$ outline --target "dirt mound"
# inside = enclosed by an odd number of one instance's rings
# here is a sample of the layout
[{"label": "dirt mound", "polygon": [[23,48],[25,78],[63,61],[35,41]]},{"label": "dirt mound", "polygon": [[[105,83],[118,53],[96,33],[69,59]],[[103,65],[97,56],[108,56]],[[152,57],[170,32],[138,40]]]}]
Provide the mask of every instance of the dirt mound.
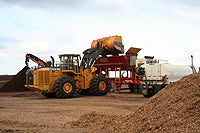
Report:
[{"label": "dirt mound", "polygon": [[6,82],[0,89],[1,92],[12,91],[24,91],[28,90],[24,87],[26,80],[26,71],[29,69],[26,65],[23,69],[14,76],[13,77],[10,81]]},{"label": "dirt mound", "polygon": [[10,80],[15,76],[13,75],[0,75],[0,81],[9,80]]},{"label": "dirt mound", "polygon": [[[121,128],[122,128],[128,131],[143,132],[191,132],[195,133],[196,132],[200,132],[200,74],[194,74],[185,77],[175,83],[171,84],[166,87],[156,95],[146,104],[137,110],[136,114],[130,116],[123,120]],[[129,121],[128,123],[125,121]]]},{"label": "dirt mound", "polygon": [[122,116],[118,115],[112,115],[98,114],[95,112],[89,112],[91,113],[87,113],[83,115],[79,118],[79,120],[72,122],[70,128],[84,128],[89,130],[86,132],[105,132],[109,131],[110,132],[114,132],[116,128],[117,127],[113,126],[117,124],[117,121],[121,120]]},{"label": "dirt mound", "polygon": [[0,75],[0,88],[7,82],[10,80],[15,76],[13,75]]},{"label": "dirt mound", "polygon": [[[80,118],[79,120],[74,123],[72,123],[72,127],[79,127],[86,126],[92,132],[189,132],[196,133],[200,132],[200,73],[183,77],[182,79],[174,83],[167,86],[153,97],[144,105],[141,107],[133,114],[126,117],[114,116],[101,115],[95,114],[87,114]],[[86,119],[84,121],[83,117]]]}]

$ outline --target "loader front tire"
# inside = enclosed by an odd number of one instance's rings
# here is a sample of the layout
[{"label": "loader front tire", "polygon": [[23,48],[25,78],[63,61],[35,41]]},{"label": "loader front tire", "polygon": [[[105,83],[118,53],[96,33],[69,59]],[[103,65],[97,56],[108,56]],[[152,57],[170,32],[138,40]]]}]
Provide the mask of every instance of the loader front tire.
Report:
[{"label": "loader front tire", "polygon": [[62,77],[60,78],[55,82],[54,87],[55,92],[56,96],[56,97],[61,98],[69,98],[73,97],[74,94],[76,90],[75,80],[70,77]]},{"label": "loader front tire", "polygon": [[94,95],[99,96],[106,95],[108,91],[109,86],[108,81],[105,77],[101,76],[96,76],[98,77],[94,77],[91,81],[90,86],[90,92]]}]

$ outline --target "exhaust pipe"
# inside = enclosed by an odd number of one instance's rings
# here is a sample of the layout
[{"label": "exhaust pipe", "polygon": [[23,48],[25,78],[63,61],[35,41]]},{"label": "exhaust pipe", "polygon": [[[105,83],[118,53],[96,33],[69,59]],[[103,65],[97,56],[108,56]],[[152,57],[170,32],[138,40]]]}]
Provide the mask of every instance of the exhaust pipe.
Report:
[{"label": "exhaust pipe", "polygon": [[53,57],[54,56],[50,56],[52,60],[52,65],[54,68],[55,63],[55,61]]},{"label": "exhaust pipe", "polygon": [[193,73],[197,73],[195,68],[194,65],[193,59],[193,55],[191,55],[191,66]]},{"label": "exhaust pipe", "polygon": [[191,66],[194,67],[193,59],[193,55],[191,55]]}]

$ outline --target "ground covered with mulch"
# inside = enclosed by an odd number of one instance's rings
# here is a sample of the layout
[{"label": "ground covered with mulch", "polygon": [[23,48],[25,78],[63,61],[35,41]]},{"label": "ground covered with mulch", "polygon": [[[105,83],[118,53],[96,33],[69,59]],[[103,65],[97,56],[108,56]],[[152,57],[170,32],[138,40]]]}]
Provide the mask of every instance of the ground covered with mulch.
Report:
[{"label": "ground covered with mulch", "polygon": [[[112,109],[115,113],[107,112],[109,113],[100,113],[106,109],[112,105],[106,106],[102,106],[100,112],[94,111],[87,111],[79,116],[77,120],[67,122],[63,129],[69,130],[75,132],[79,131],[80,132],[126,132],[130,133],[149,132],[181,132],[200,133],[200,72],[195,74],[189,75],[184,77],[180,80],[167,86],[136,109],[135,108],[138,99],[129,99],[129,106],[123,104],[124,101],[118,101],[119,103],[115,103],[116,105]],[[25,81],[25,74],[28,68],[29,67],[24,67],[19,73],[12,77],[12,79],[4,84],[0,89],[0,91],[19,91],[28,90],[24,87]],[[122,112],[116,113],[115,108],[116,110],[120,102],[124,106],[120,106],[120,109],[129,110],[128,114]],[[131,106],[135,107],[133,111],[130,111]],[[95,105],[98,107],[100,106],[98,101]],[[100,101],[105,104],[110,101]],[[76,102],[73,107],[79,107]],[[94,109],[94,106],[91,106],[91,109]],[[80,109],[82,110],[86,108]],[[69,108],[68,106],[65,107]]]},{"label": "ground covered with mulch", "polygon": [[110,116],[102,114],[91,113],[83,115],[80,119],[71,123],[71,128],[83,127],[87,128],[91,132],[183,132],[200,133],[200,73],[189,75],[184,77],[180,80],[167,86],[158,93],[153,97],[146,103],[135,111],[134,113],[126,116],[126,117],[118,115],[114,115]]}]

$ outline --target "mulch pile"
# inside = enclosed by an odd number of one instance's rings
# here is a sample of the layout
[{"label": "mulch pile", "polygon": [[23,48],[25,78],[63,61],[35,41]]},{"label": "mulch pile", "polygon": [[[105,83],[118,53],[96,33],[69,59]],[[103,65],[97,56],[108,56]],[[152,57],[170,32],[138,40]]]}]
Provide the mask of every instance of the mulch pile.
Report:
[{"label": "mulch pile", "polygon": [[11,80],[14,76],[15,75],[0,75],[0,81]]},{"label": "mulch pile", "polygon": [[23,91],[27,91],[28,89],[24,87],[24,86],[26,82],[26,71],[29,69],[26,65],[23,69],[14,76],[13,77],[10,81],[6,82],[0,89],[0,92],[10,92]]},{"label": "mulch pile", "polygon": [[132,132],[136,133],[143,132],[174,132],[183,132],[200,133],[200,73],[189,75],[184,77],[180,80],[167,86],[159,92],[153,97],[149,99],[149,101],[142,106],[134,113],[125,117],[119,116],[111,116],[100,114],[92,113],[84,114],[80,119],[76,121],[71,123],[71,128],[86,128],[90,132]]}]

